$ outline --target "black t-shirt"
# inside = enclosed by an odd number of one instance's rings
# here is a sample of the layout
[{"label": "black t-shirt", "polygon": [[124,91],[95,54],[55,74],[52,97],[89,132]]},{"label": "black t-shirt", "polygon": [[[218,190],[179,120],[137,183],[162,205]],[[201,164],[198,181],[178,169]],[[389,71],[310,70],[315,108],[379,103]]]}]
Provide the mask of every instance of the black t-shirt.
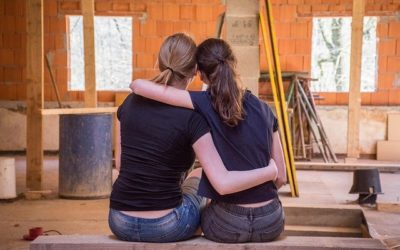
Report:
[{"label": "black t-shirt", "polygon": [[186,171],[192,166],[195,156],[192,146],[198,139],[209,131],[209,127],[202,116],[191,110],[171,106],[138,96],[132,93],[126,99],[118,109],[117,116],[121,125],[121,166],[119,175],[114,184],[110,199],[110,207],[117,210],[128,211],[147,211],[173,208],[179,205],[182,199],[181,180]]},{"label": "black t-shirt", "polygon": [[[263,167],[268,165],[271,157],[272,137],[273,132],[278,130],[277,121],[269,106],[246,90],[244,97],[244,107],[246,114],[245,118],[235,127],[230,127],[223,122],[218,114],[214,109],[212,105],[210,93],[207,91],[192,91],[190,94],[195,110],[204,116],[210,126],[213,140],[224,164],[228,170],[244,171]],[[274,183],[270,181],[252,188],[239,192],[222,196],[217,193],[210,183],[206,176],[203,173],[199,188],[199,194],[215,200],[231,203],[242,204],[266,201],[277,197],[277,191]]]}]

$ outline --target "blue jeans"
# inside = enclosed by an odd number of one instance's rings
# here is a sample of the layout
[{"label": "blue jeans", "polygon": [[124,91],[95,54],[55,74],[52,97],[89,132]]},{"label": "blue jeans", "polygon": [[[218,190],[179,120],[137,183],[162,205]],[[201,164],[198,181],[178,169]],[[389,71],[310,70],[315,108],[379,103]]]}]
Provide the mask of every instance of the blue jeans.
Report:
[{"label": "blue jeans", "polygon": [[166,215],[159,218],[143,218],[130,216],[114,209],[110,209],[109,214],[109,226],[111,230],[118,239],[127,241],[148,242],[169,242],[185,240],[193,236],[200,225],[200,211],[201,207],[204,203],[202,197],[197,195],[197,191],[200,178],[192,177],[185,180],[182,186],[183,194],[183,202],[171,212]]},{"label": "blue jeans", "polygon": [[238,205],[212,201],[211,203],[205,210],[202,215],[201,224],[204,235],[207,239],[218,242],[232,243],[253,242],[265,242],[274,240],[284,231],[284,212],[281,203],[278,198],[276,198],[266,205],[261,207],[253,207],[255,208],[236,206]]}]

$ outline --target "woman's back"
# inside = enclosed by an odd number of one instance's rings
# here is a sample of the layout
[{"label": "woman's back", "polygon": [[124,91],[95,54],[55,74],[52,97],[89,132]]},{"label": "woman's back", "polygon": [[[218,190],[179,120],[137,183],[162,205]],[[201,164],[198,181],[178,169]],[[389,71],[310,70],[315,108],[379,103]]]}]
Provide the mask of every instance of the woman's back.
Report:
[{"label": "woman's back", "polygon": [[[243,106],[245,113],[244,119],[240,121],[238,125],[233,127],[228,125],[222,121],[219,115],[212,106],[210,92],[189,92],[195,111],[199,112],[207,121],[212,131],[213,140],[220,155],[224,163],[230,171],[234,170],[241,171],[253,169],[268,165],[271,158],[272,135],[277,129],[276,118],[268,106],[253,95],[248,91],[245,92],[243,99]],[[239,204],[254,203],[269,200],[277,197],[276,188],[272,181],[257,186],[250,189],[233,194],[222,196],[217,193],[209,182],[205,175],[200,182],[199,190],[199,194],[220,201]]]},{"label": "woman's back", "polygon": [[121,124],[121,166],[120,173],[113,187],[110,202],[110,207],[121,211],[139,211],[160,210],[175,207],[181,203],[182,193],[180,185],[183,174],[192,166],[195,156],[191,145],[208,130],[208,126],[201,116],[190,110],[171,106],[138,96],[131,93],[120,107],[117,114]]}]

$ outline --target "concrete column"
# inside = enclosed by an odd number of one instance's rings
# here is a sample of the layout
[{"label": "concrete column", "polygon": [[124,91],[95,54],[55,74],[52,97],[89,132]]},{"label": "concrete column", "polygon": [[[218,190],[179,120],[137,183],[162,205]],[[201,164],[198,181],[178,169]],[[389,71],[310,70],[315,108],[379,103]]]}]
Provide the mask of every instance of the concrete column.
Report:
[{"label": "concrete column", "polygon": [[237,69],[244,86],[251,91],[254,95],[258,96],[258,83],[260,71],[259,62],[259,0],[226,0],[226,40],[232,47],[238,61]]}]

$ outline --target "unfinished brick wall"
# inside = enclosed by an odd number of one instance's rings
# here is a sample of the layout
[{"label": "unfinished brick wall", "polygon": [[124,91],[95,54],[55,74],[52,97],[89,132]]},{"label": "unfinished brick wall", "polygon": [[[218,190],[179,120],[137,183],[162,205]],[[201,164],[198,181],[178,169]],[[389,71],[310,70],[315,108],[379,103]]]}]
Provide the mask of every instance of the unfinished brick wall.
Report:
[{"label": "unfinished brick wall", "polygon": [[[198,43],[214,34],[217,17],[225,9],[219,0],[96,0],[95,5],[96,15],[133,15],[133,72],[134,78],[151,78],[155,73],[154,66],[159,47],[164,37],[174,32],[185,31],[192,34]],[[291,71],[310,71],[311,65],[311,48],[312,16],[351,16],[352,6],[352,0],[272,0],[282,70]],[[380,16],[378,27],[378,68],[377,91],[373,93],[362,93],[362,105],[400,105],[400,19],[394,15],[400,11],[400,0],[367,0],[366,15]],[[26,60],[26,33],[25,0],[0,0],[0,100],[26,100],[26,86],[23,78],[25,74]],[[83,101],[83,91],[67,91],[68,74],[67,31],[66,15],[80,15],[80,0],[44,0],[44,43],[45,53],[51,53],[53,60],[52,64],[57,83],[63,101]],[[318,103],[328,105],[347,105],[348,93],[319,93],[325,98]],[[45,101],[56,101],[56,99],[46,65],[45,68]],[[114,101],[114,91],[99,91],[99,101]],[[261,47],[260,63],[263,70],[267,69],[263,48]],[[146,12],[149,16],[143,24],[138,18],[142,12]],[[260,94],[266,93],[268,85],[260,85]],[[199,80],[194,83],[194,88],[199,88]]]},{"label": "unfinished brick wall", "polygon": [[[287,71],[301,71],[310,72],[311,68],[312,19],[315,16],[321,17],[328,16],[352,16],[352,0],[272,0],[273,10],[274,15],[282,70]],[[377,81],[377,90],[372,93],[362,93],[362,105],[400,105],[400,20],[398,14],[400,10],[400,0],[366,0],[366,15],[373,16],[379,16],[377,28],[377,38],[378,42],[377,47],[378,64]],[[325,98],[318,103],[320,104],[329,105],[344,105],[348,103],[348,93],[323,92],[318,94]],[[267,70],[266,58],[263,49],[261,49],[260,58],[261,70]],[[266,93],[268,90],[266,85],[260,85],[260,93]]]},{"label": "unfinished brick wall", "polygon": [[[133,16],[133,35],[132,39],[133,47],[133,78],[152,78],[157,72],[154,68],[159,48],[164,38],[169,35],[178,32],[185,32],[190,34],[199,42],[214,35],[217,16],[225,10],[220,0],[95,0],[95,14],[108,16]],[[26,84],[23,78],[25,74],[26,62],[26,15],[25,0],[0,0],[0,100],[26,100]],[[80,15],[80,0],[44,0],[44,54],[49,53],[52,59],[52,66],[56,81],[63,101],[83,101],[83,91],[69,91],[67,86],[69,77],[67,43],[67,15]],[[51,81],[49,72],[45,64],[44,101],[56,101],[56,96]],[[115,95],[114,91],[99,91],[98,95],[99,101],[114,101]],[[192,84],[192,88],[200,88],[200,83],[198,79]],[[147,13],[147,19],[142,22],[138,19],[143,13]]]}]

